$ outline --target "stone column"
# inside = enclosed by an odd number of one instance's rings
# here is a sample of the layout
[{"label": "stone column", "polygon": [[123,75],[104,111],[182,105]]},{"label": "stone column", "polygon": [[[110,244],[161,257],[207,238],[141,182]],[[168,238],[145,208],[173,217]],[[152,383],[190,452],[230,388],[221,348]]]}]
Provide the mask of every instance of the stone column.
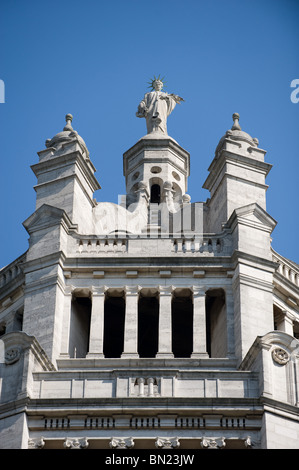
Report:
[{"label": "stone column", "polygon": [[292,336],[294,335],[293,324],[294,317],[289,313],[286,311],[282,311],[280,317],[279,315],[277,329],[286,333]]},{"label": "stone column", "polygon": [[125,288],[126,302],[125,323],[124,340],[124,350],[121,358],[134,358],[139,357],[137,348],[138,346],[138,303],[139,297],[138,295],[140,288],[139,286],[128,286]]},{"label": "stone column", "polygon": [[235,355],[235,345],[234,322],[234,304],[233,291],[231,286],[227,286],[223,289],[225,289],[225,294],[226,314],[227,336],[227,357],[232,359]]},{"label": "stone column", "polygon": [[61,357],[69,358],[69,351],[70,329],[71,314],[72,304],[72,292],[75,288],[72,286],[65,286],[64,298],[63,321],[62,329],[61,350]]},{"label": "stone column", "polygon": [[206,317],[205,294],[205,288],[198,286],[193,286],[192,290],[193,292],[193,352],[190,358],[207,358],[208,356],[206,342]]},{"label": "stone column", "polygon": [[100,286],[102,287],[92,289],[92,307],[91,314],[90,333],[88,358],[103,358],[104,356],[103,352],[104,336],[104,315],[105,293],[108,287],[104,286]]},{"label": "stone column", "polygon": [[158,358],[173,358],[174,356],[172,350],[172,296],[173,286],[160,286],[159,289],[160,298],[159,313],[159,331],[158,352],[156,356]]}]

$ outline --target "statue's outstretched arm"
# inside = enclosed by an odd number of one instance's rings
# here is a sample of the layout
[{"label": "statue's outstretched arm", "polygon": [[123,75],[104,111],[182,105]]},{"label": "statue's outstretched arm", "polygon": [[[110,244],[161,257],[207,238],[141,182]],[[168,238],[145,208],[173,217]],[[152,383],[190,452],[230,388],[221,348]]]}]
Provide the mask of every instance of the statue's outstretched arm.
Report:
[{"label": "statue's outstretched arm", "polygon": [[174,100],[175,102],[179,104],[183,101],[186,101],[181,97],[180,96],[173,94],[168,95],[171,96]]},{"label": "statue's outstretched arm", "polygon": [[180,103],[185,100],[184,99],[177,95],[173,94],[168,94],[164,93],[166,94],[160,96],[160,100],[161,99],[167,100],[172,99],[177,103],[180,104]]}]

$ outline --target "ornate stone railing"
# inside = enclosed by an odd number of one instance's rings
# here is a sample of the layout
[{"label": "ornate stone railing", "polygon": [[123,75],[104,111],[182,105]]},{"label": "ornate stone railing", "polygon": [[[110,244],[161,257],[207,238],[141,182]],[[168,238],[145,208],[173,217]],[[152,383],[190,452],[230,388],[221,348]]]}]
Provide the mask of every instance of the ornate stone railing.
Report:
[{"label": "ornate stone railing", "polygon": [[92,238],[80,238],[77,242],[77,252],[82,254],[87,253],[93,254],[110,252],[111,253],[117,253],[115,252],[123,253],[128,251],[128,240],[125,238],[100,238],[96,239]]},{"label": "ornate stone railing", "polygon": [[214,236],[206,237],[201,238],[191,237],[173,238],[173,250],[177,253],[202,253],[206,255],[226,255],[230,254],[231,246],[230,239],[221,237]]},{"label": "ornate stone railing", "polygon": [[275,253],[273,253],[273,261],[279,264],[277,271],[280,274],[285,278],[298,287],[299,287],[299,268],[296,268],[296,267],[293,263],[289,262]]},{"label": "ornate stone railing", "polygon": [[[212,235],[211,236],[197,237],[191,236],[175,237],[157,237],[164,241],[161,244],[161,249],[165,254],[165,249],[170,252],[180,254],[201,253],[206,256],[223,256],[231,254],[231,246],[232,246],[230,237],[226,235],[225,237]],[[120,237],[122,238],[114,237],[89,237],[83,236],[76,240],[76,253],[84,255],[111,253],[130,253],[130,246],[135,251],[135,247],[134,243],[148,237]],[[169,245],[164,243],[166,238],[169,240]]]},{"label": "ornate stone railing", "polygon": [[19,276],[22,272],[20,265],[25,259],[25,254],[24,254],[5,267],[0,270],[0,288],[4,287],[7,284]]}]

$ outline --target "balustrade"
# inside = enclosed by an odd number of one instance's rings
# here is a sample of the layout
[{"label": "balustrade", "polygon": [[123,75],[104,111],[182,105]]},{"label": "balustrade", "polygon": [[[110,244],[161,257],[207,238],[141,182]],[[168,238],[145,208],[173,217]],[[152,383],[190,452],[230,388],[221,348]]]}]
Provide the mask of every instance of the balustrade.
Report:
[{"label": "balustrade", "polygon": [[222,239],[213,237],[200,239],[201,238],[190,238],[184,237],[186,238],[175,238],[173,241],[173,251],[177,253],[194,253],[213,254],[224,253],[224,243]]},{"label": "balustrade", "polygon": [[79,240],[78,239],[77,252],[82,253],[94,253],[92,254],[100,253],[104,253],[111,252],[115,253],[120,252],[118,253],[123,253],[127,251],[127,240],[122,238],[118,238],[88,239],[83,238]]},{"label": "balustrade", "polygon": [[273,260],[274,262],[278,263],[278,273],[280,274],[291,282],[297,286],[299,286],[299,268],[297,271],[294,267],[289,265],[279,258],[275,256],[274,255]]}]

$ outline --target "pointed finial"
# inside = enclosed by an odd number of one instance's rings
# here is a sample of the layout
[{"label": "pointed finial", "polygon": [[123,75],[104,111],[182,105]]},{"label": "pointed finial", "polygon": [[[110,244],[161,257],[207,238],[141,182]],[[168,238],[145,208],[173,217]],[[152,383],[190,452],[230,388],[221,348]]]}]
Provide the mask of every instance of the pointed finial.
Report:
[{"label": "pointed finial", "polygon": [[73,129],[71,123],[72,123],[73,117],[71,114],[67,114],[65,117],[66,123],[66,125],[63,130],[66,131],[70,130],[71,132]]},{"label": "pointed finial", "polygon": [[234,121],[234,123],[231,129],[234,130],[241,130],[241,128],[239,124],[239,119],[240,117],[238,113],[234,113],[232,117]]}]

